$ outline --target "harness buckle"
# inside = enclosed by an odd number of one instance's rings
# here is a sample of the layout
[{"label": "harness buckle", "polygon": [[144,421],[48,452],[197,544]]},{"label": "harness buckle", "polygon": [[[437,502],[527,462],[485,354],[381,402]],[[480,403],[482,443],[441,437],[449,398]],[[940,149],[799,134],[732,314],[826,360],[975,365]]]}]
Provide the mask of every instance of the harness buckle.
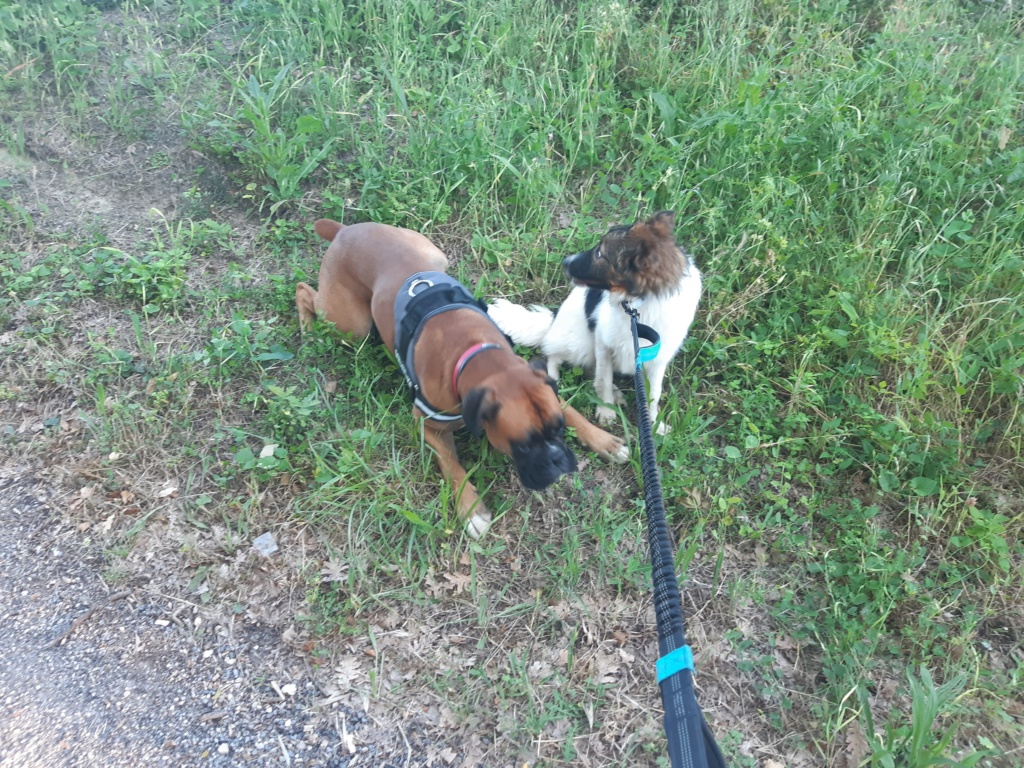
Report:
[{"label": "harness buckle", "polygon": [[416,288],[421,285],[424,285],[429,288],[435,286],[432,280],[421,278],[413,281],[408,288],[408,295],[413,298],[416,294]]}]

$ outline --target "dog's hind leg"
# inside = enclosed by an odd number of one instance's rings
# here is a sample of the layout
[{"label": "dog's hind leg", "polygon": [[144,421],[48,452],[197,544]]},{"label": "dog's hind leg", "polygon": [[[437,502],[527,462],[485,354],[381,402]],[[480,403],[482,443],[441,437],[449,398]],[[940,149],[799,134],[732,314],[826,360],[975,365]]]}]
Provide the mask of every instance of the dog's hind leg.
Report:
[{"label": "dog's hind leg", "polygon": [[443,476],[449,482],[456,494],[456,507],[458,516],[465,524],[466,533],[473,539],[480,539],[489,529],[492,518],[488,509],[480,500],[475,486],[467,480],[466,472],[459,460],[451,432],[439,432],[425,425],[424,430],[424,439],[434,450],[436,459]]},{"label": "dog's hind leg", "polygon": [[320,318],[330,322],[341,332],[356,338],[363,338],[371,332],[373,324],[369,303],[349,287],[332,283],[318,291],[305,283],[299,283],[296,288],[296,301],[300,322],[300,328],[303,332],[310,329],[314,320]]},{"label": "dog's hind leg", "polygon": [[297,286],[296,291],[296,305],[298,310],[299,318],[300,332],[304,332],[310,329],[312,322],[316,316],[315,302],[317,293],[312,287],[305,283],[300,282]]}]

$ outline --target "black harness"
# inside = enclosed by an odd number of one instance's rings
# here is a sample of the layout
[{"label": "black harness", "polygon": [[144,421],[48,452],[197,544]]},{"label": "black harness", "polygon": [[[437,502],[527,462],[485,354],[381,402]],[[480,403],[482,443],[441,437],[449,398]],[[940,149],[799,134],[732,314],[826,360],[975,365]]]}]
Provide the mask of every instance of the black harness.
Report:
[{"label": "black harness", "polygon": [[[413,402],[426,417],[434,421],[445,423],[455,422],[462,418],[461,414],[447,414],[440,412],[425,399],[415,371],[414,350],[423,327],[428,320],[440,314],[457,309],[470,309],[476,311],[493,324],[487,314],[486,304],[478,300],[459,282],[445,273],[437,272],[421,272],[412,275],[403,283],[395,299],[395,357],[401,371],[412,392]],[[469,360],[462,360],[462,367]]]}]

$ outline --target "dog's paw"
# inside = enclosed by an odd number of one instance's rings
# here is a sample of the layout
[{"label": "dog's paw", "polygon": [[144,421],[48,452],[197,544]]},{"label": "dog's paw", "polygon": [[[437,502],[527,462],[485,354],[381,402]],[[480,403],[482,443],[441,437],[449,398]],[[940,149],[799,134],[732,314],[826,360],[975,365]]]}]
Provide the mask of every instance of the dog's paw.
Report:
[{"label": "dog's paw", "polygon": [[613,401],[616,405],[623,406],[627,403],[624,395],[617,387],[613,391]]},{"label": "dog's paw", "polygon": [[628,446],[623,439],[612,435],[607,435],[607,440],[603,446],[594,446],[594,449],[598,456],[604,460],[612,463],[621,464],[627,462],[629,458],[629,450]]},{"label": "dog's paw", "polygon": [[604,405],[596,407],[595,415],[598,422],[603,425],[606,425],[617,421],[618,417],[616,410]]},{"label": "dog's paw", "polygon": [[480,510],[478,506],[478,511],[474,513],[467,523],[465,528],[466,532],[472,539],[477,540],[481,539],[487,532],[492,522],[491,514],[485,510]]},{"label": "dog's paw", "polygon": [[623,464],[627,462],[630,454],[628,446],[624,441],[620,441],[620,445],[612,452],[608,455],[608,460],[614,463]]},{"label": "dog's paw", "polygon": [[670,425],[663,421],[657,426],[656,431],[658,435],[663,436],[667,435],[671,433],[672,429]]}]

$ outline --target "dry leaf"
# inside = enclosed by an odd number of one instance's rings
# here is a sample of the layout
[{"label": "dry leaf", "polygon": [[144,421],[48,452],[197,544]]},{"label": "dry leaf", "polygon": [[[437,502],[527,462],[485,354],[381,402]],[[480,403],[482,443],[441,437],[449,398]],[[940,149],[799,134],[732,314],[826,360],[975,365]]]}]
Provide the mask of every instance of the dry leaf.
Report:
[{"label": "dry leaf", "polygon": [[163,498],[174,497],[178,495],[178,490],[176,486],[168,486],[163,489],[157,493],[157,498]]},{"label": "dry leaf", "polygon": [[275,450],[278,446],[278,444],[270,444],[264,446],[260,453],[259,458],[261,459],[273,456]]},{"label": "dry leaf", "polygon": [[1011,133],[1011,129],[1007,126],[1003,126],[998,133],[998,147],[1001,151],[1007,146]]},{"label": "dry leaf", "polygon": [[352,656],[344,656],[339,658],[334,670],[334,682],[340,690],[347,691],[356,680],[363,677],[363,671],[357,659]]},{"label": "dry leaf", "polygon": [[442,584],[436,580],[433,570],[429,569],[424,579],[424,583],[428,594],[433,597],[439,597],[443,592]]},{"label": "dry leaf", "polygon": [[468,574],[459,574],[461,573],[449,574],[447,573],[442,576],[452,585],[448,588],[454,590],[455,594],[461,594],[470,583],[472,579]]},{"label": "dry leaf", "polygon": [[527,670],[528,678],[534,681],[542,681],[550,677],[553,671],[550,663],[543,661],[536,661],[531,663]]},{"label": "dry leaf", "polygon": [[593,665],[594,673],[591,678],[597,683],[612,683],[617,681],[620,668],[618,661],[614,656],[608,655],[598,651],[593,660]]},{"label": "dry leaf", "polygon": [[338,561],[333,559],[325,563],[320,573],[322,581],[330,582],[341,581],[345,579],[349,567],[349,563]]},{"label": "dry leaf", "polygon": [[845,738],[847,750],[847,765],[851,768],[857,768],[865,759],[871,755],[872,750],[865,736],[859,721],[853,720],[846,729]]}]

